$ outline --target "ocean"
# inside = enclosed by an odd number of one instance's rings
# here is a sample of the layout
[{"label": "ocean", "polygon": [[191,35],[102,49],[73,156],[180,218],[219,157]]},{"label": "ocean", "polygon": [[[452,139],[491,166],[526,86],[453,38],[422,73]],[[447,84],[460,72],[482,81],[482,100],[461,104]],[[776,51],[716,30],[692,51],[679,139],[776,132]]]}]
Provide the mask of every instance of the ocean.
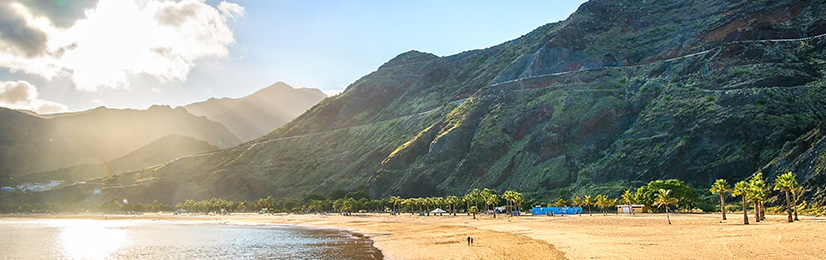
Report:
[{"label": "ocean", "polygon": [[372,241],[358,234],[340,230],[257,224],[231,224],[200,222],[183,222],[140,220],[37,219],[24,219],[6,218],[0,220],[0,259],[382,259],[382,253],[372,245]]}]

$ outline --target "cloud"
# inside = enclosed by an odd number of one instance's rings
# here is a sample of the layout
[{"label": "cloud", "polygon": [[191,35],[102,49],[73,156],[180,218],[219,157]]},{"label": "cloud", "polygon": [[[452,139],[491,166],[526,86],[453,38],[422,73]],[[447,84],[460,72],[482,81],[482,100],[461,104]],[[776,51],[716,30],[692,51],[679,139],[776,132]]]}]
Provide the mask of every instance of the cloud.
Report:
[{"label": "cloud", "polygon": [[67,107],[65,105],[39,98],[39,94],[35,86],[26,81],[0,81],[0,106],[16,109],[21,109],[30,110],[40,114],[46,114],[63,112],[67,111]]},{"label": "cloud", "polygon": [[0,51],[22,56],[26,58],[31,58],[41,55],[45,52],[47,37],[45,33],[27,21],[25,16],[19,12],[19,7],[8,1],[4,0],[0,0]]},{"label": "cloud", "polygon": [[99,0],[24,0],[19,2],[27,7],[33,15],[46,17],[55,26],[61,28],[70,28],[77,20],[85,18],[85,14],[86,10],[94,8]]},{"label": "cloud", "polygon": [[[129,88],[130,77],[148,75],[162,82],[185,81],[197,60],[210,57],[226,58],[229,54],[228,46],[235,43],[234,35],[226,22],[244,14],[244,8],[234,3],[222,2],[216,7],[206,4],[204,0],[144,0],[140,1],[120,0],[80,0],[61,6],[62,1],[46,0],[0,0],[0,66],[15,72],[20,71],[50,79],[59,75],[70,76],[78,90],[95,91],[99,88]],[[12,31],[18,34],[5,32]]]}]

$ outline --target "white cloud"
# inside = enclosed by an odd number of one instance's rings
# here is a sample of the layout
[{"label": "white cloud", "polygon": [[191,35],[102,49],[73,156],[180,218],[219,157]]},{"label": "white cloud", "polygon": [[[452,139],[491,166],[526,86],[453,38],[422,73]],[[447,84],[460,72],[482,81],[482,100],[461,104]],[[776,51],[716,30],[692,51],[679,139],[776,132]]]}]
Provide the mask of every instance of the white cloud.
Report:
[{"label": "white cloud", "polygon": [[[58,75],[69,75],[79,90],[94,91],[101,87],[118,88],[129,88],[129,78],[143,74],[151,76],[162,82],[185,81],[196,60],[208,57],[225,57],[229,55],[228,46],[235,43],[234,36],[226,21],[244,15],[244,8],[234,3],[222,2],[216,7],[210,6],[202,0],[132,0],[114,0],[82,1],[72,8],[68,8],[72,13],[64,14],[31,1],[15,0],[0,0],[0,14],[14,14],[0,19],[0,66],[15,72],[21,71],[50,79]],[[6,31],[18,30],[19,37],[1,32],[6,24],[16,26]],[[44,47],[27,43],[44,43]]]},{"label": "white cloud", "polygon": [[35,86],[26,81],[0,81],[0,106],[16,109],[30,110],[40,114],[58,113],[67,111],[67,107],[65,105],[39,98],[39,94]]}]

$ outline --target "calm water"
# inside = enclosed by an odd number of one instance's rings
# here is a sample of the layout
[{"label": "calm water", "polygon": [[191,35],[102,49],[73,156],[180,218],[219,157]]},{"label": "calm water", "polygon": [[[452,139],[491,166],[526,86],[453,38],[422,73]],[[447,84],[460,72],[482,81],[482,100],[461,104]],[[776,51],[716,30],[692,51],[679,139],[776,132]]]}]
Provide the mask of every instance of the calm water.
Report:
[{"label": "calm water", "polygon": [[382,259],[381,252],[372,246],[372,242],[356,234],[334,230],[308,229],[269,225],[246,225],[207,223],[189,223],[158,221],[108,220],[56,220],[0,219],[0,259]]}]

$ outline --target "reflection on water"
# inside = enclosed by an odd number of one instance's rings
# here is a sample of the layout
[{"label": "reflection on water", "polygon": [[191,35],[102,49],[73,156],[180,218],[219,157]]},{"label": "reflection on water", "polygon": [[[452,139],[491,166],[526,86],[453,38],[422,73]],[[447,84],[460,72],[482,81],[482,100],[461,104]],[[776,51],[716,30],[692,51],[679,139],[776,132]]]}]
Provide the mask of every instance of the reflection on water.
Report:
[{"label": "reflection on water", "polygon": [[72,259],[103,259],[113,254],[126,243],[126,238],[123,227],[131,225],[129,221],[109,221],[87,220],[53,220],[48,222],[49,226],[58,228],[59,232],[57,246],[64,257]]},{"label": "reflection on water", "polygon": [[210,223],[187,223],[158,221],[98,220],[52,220],[0,219],[0,259],[382,259],[381,252],[372,246],[371,241],[346,232],[332,230],[300,229],[268,225],[229,225]]}]

